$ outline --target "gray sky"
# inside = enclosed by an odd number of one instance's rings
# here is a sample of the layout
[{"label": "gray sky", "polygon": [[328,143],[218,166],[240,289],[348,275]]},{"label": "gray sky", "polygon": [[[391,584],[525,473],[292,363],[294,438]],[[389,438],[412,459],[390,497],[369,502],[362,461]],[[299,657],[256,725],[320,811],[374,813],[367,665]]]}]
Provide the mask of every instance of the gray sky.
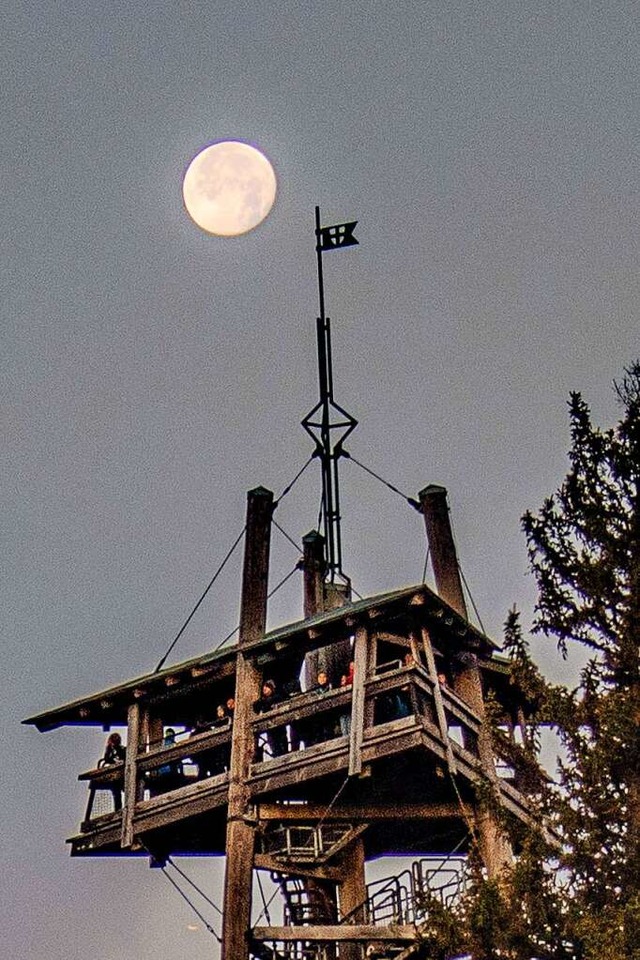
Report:
[{"label": "gray sky", "polygon": [[[82,817],[87,790],[75,778],[101,754],[103,733],[70,729],[43,735],[17,724],[28,715],[153,669],[243,525],[246,490],[261,483],[279,494],[312,452],[299,421],[316,402],[314,204],[321,204],[324,224],[357,218],[360,246],[325,256],[327,307],[333,323],[336,399],[361,421],[348,446],[353,455],[411,496],[430,481],[448,486],[461,564],[487,631],[498,638],[507,609],[516,601],[529,619],[534,596],[518,517],[556,488],[566,470],[568,391],[581,388],[604,425],[617,416],[610,382],[638,355],[640,90],[637,5],[630,2],[373,0],[166,2],[16,0],[4,13],[0,41],[2,232],[4,627],[5,684],[1,707],[6,746],[1,787],[5,860],[0,881],[6,955],[14,960],[199,960],[217,957],[217,946],[162,877],[139,860],[70,860],[64,843]],[[280,191],[270,218],[244,238],[216,239],[199,232],[181,208],[181,174],[204,144],[226,136],[259,144],[275,165]],[[361,595],[420,581],[426,553],[419,515],[350,462],[342,468],[344,565]],[[238,608],[239,560],[231,564],[174,653],[177,660],[210,648],[235,626]],[[277,521],[297,540],[316,524],[320,473],[314,464],[278,510]],[[274,599],[270,624],[299,617],[301,585],[296,577]],[[273,585],[292,568],[299,555],[276,531],[273,543]],[[217,874],[209,861],[185,865],[217,897]],[[561,665],[550,648],[544,661],[557,675]]]}]

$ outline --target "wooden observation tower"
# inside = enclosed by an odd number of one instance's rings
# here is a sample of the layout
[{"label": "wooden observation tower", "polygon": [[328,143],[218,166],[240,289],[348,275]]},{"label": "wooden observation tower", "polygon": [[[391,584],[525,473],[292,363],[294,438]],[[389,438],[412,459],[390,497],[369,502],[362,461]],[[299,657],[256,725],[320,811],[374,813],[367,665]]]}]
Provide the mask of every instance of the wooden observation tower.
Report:
[{"label": "wooden observation tower", "polygon": [[[333,401],[329,323],[324,315],[321,251],[355,242],[352,224],[322,229],[315,214],[321,301],[318,335],[321,400],[302,423],[315,440],[323,472],[323,535],[314,530],[303,540],[303,619],[265,633],[273,495],[262,487],[248,493],[238,641],[235,645],[162,669],[26,720],[43,732],[67,724],[127,728],[125,760],[79,774],[89,787],[89,803],[78,833],[69,839],[72,856],[142,855],[161,865],[172,855],[226,856],[222,930],[222,960],[351,960],[426,957],[422,930],[428,922],[430,898],[454,898],[461,882],[460,864],[474,842],[488,874],[496,877],[512,857],[495,813],[496,805],[518,820],[530,822],[525,773],[494,753],[485,718],[485,699],[490,691],[508,741],[526,723],[522,705],[495,644],[469,622],[449,520],[446,490],[428,485],[413,503],[424,519],[437,591],[422,583],[353,602],[341,565],[337,463],[355,421]],[[267,870],[282,896],[277,923],[254,924],[252,910],[254,876]],[[412,866],[384,883],[366,885],[365,864],[382,856],[405,856]],[[228,705],[216,716],[216,704]]]}]

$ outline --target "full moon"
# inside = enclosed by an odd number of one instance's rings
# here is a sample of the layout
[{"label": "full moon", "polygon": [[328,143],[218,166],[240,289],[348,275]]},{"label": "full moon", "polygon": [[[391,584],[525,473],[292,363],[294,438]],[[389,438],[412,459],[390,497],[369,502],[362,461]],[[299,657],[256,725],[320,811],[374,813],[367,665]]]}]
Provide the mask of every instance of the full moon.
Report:
[{"label": "full moon", "polygon": [[220,141],[205,148],[195,156],[187,168],[183,182],[183,197],[186,210],[194,222],[207,233],[218,236],[236,236],[250,231],[265,219],[272,207],[276,196],[276,177],[270,162],[259,150],[241,141]]}]

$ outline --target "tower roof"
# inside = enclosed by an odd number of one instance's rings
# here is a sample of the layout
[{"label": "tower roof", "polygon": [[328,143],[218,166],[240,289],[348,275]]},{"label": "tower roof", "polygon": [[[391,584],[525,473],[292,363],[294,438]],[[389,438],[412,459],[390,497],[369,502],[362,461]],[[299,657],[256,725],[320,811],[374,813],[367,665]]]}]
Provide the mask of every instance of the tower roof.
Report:
[{"label": "tower roof", "polygon": [[[423,607],[428,617],[437,623],[446,623],[449,633],[487,659],[499,648],[497,644],[462,617],[424,583],[368,597],[306,619],[293,622],[267,632],[261,639],[246,646],[247,651],[264,654],[266,660],[292,645],[299,649],[301,655],[319,645],[328,631],[344,638],[352,635],[359,621],[369,620],[379,614],[408,616],[412,608]],[[25,719],[23,723],[33,725],[42,732],[66,725],[111,725],[126,724],[127,710],[130,703],[141,697],[166,697],[169,688],[179,685],[182,692],[190,685],[195,688],[203,678],[231,676],[235,668],[236,645],[232,644],[214,652],[207,653],[143,675]]]}]

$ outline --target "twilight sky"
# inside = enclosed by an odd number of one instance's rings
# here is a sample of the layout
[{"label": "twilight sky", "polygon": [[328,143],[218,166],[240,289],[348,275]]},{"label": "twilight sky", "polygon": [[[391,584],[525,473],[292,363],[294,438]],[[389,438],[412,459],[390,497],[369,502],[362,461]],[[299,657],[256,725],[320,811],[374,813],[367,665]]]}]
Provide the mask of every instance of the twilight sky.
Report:
[{"label": "twilight sky", "polygon": [[[638,354],[640,59],[637,4],[620,0],[484,0],[351,0],[127,2],[16,0],[4,12],[0,41],[2,233],[3,438],[4,692],[0,705],[6,747],[0,791],[4,824],[1,939],[11,960],[216,960],[218,946],[158,871],[137,860],[70,860],[64,842],[82,818],[87,789],[75,777],[102,753],[103,732],[68,729],[43,735],[19,725],[21,718],[153,669],[244,524],[246,490],[262,483],[279,495],[312,451],[299,422],[316,402],[314,204],[320,204],[325,225],[357,218],[359,246],[325,255],[327,311],[332,318],[336,399],[361,421],[347,447],[356,458],[411,496],[432,481],[447,486],[462,568],[487,631],[498,639],[506,610],[516,602],[529,623],[534,596],[518,517],[557,487],[566,469],[568,392],[581,388],[603,425],[617,417],[611,383]],[[420,581],[426,552],[420,516],[353,463],[343,463],[342,484],[344,567],[361,595]],[[269,219],[247,236],[218,240],[199,231],[181,208],[181,177],[191,158],[206,143],[225,137],[250,140],[266,152],[278,173],[279,195]],[[211,648],[237,623],[240,559],[235,557],[172,656],[179,660]],[[321,479],[315,463],[281,505],[275,518],[296,542],[316,524]],[[270,625],[300,616],[300,576],[274,597]],[[292,544],[274,530],[272,585],[279,583],[299,559]],[[218,899],[220,873],[209,860],[181,864]],[[548,641],[543,662],[556,676],[563,669]]]}]

